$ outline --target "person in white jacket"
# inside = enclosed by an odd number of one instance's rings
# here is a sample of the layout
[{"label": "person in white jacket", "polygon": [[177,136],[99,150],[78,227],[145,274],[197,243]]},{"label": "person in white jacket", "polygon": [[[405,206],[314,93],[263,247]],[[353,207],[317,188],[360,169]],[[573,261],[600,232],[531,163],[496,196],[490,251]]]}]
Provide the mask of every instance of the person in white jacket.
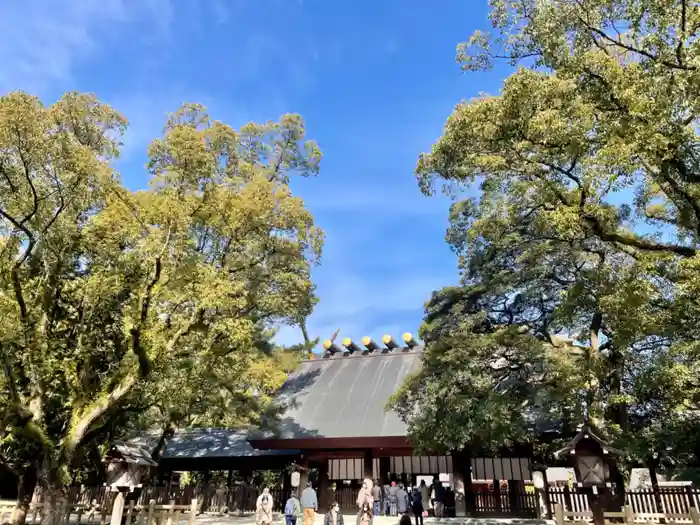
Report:
[{"label": "person in white jacket", "polygon": [[265,488],[262,493],[257,499],[256,506],[256,521],[257,525],[269,525],[272,523],[273,505],[273,499],[268,488]]},{"label": "person in white jacket", "polygon": [[371,479],[365,479],[359,492],[356,503],[358,507],[358,512],[356,524],[359,525],[366,521],[371,524],[373,515],[373,497],[371,492],[372,490],[373,484]]}]

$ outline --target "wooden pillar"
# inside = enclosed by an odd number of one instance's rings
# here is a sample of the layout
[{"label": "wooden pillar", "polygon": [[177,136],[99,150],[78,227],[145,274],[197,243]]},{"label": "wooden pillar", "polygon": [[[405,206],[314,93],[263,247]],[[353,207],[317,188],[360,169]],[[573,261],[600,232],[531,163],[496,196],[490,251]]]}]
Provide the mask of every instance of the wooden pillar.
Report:
[{"label": "wooden pillar", "polygon": [[456,517],[460,517],[473,516],[473,493],[471,479],[471,460],[469,450],[456,452],[452,454],[453,476],[453,480],[455,499],[455,513]]},{"label": "wooden pillar", "polygon": [[550,491],[549,482],[547,476],[547,469],[546,465],[542,465],[542,466],[533,470],[533,472],[536,470],[540,472],[542,476],[543,484],[544,485],[542,489],[536,489],[536,493],[538,506],[538,518],[543,519],[552,520],[552,506],[550,500]]},{"label": "wooden pillar", "polygon": [[324,459],[315,465],[318,469],[318,485],[317,494],[319,502],[319,512],[324,513],[330,510],[331,499],[330,482],[328,472],[328,459]]},{"label": "wooden pillar", "polygon": [[523,482],[518,480],[508,480],[508,487],[509,501],[510,511],[512,514],[519,515],[521,508],[521,499],[524,498],[524,493],[525,491]]},{"label": "wooden pillar", "polygon": [[299,466],[301,467],[300,474],[300,479],[298,491],[299,491],[299,496],[301,496],[301,491],[303,491],[306,485],[309,480],[309,474],[308,470],[309,464],[308,460],[302,456],[299,462]]},{"label": "wooden pillar", "polygon": [[241,491],[240,504],[240,509],[246,509],[254,506],[257,496],[257,488],[253,486],[252,476],[253,478],[253,470],[249,468],[240,470],[240,474],[244,479],[243,490]]},{"label": "wooden pillar", "polygon": [[[285,500],[289,498],[293,492],[293,489],[291,485],[291,474],[287,467],[283,472],[283,497]],[[300,493],[297,495],[300,496]]]},{"label": "wooden pillar", "polygon": [[382,488],[389,483],[390,459],[389,457],[379,457],[379,477]]},{"label": "wooden pillar", "polygon": [[234,492],[233,485],[233,470],[229,469],[228,471],[227,478],[226,490],[225,499],[225,506],[229,511],[235,509],[235,502],[233,496]]},{"label": "wooden pillar", "polygon": [[201,512],[205,512],[209,510],[211,495],[210,485],[211,481],[211,473],[208,469],[204,472],[203,493],[203,500],[202,505]]},{"label": "wooden pillar", "polygon": [[567,511],[573,511],[571,489],[568,482],[564,487],[564,493],[563,497],[564,501],[564,510]]},{"label": "wooden pillar", "polygon": [[500,485],[500,480],[496,479],[493,479],[493,483],[495,503],[496,512],[502,512],[501,494]]},{"label": "wooden pillar", "polygon": [[373,479],[373,456],[372,449],[367,449],[364,451],[363,464],[363,479]]}]

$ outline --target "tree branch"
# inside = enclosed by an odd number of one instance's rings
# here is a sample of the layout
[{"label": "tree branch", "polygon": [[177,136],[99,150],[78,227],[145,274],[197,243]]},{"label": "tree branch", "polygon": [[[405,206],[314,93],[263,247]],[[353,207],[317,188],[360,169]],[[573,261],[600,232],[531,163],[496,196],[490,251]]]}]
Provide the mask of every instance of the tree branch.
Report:
[{"label": "tree branch", "polygon": [[597,218],[589,214],[583,214],[582,219],[602,241],[613,242],[645,251],[674,253],[684,257],[692,257],[696,255],[697,250],[691,247],[664,243],[658,243],[633,235],[622,235],[616,232],[606,232]]},{"label": "tree branch", "polygon": [[695,71],[697,68],[693,66],[687,66],[682,64],[678,64],[662,59],[655,55],[645,50],[626,44],[620,40],[613,38],[599,28],[593,26],[588,23],[579,16],[579,20],[584,26],[588,30],[598,35],[603,39],[614,45],[633,53],[643,56],[649,59],[672,69],[676,69],[688,71]]},{"label": "tree branch", "polygon": [[141,341],[141,332],[147,320],[152,299],[153,290],[160,280],[162,272],[162,257],[169,244],[171,235],[171,227],[169,227],[163,247],[156,257],[154,265],[154,275],[147,285],[141,300],[139,322],[130,330],[132,343],[132,350],[139,360],[141,377],[145,377],[149,374],[151,367],[151,363],[146,351],[142,346]]},{"label": "tree branch", "polygon": [[687,27],[687,0],[681,0],[681,9],[680,30],[679,41],[676,48],[676,56],[679,67],[683,65],[683,48],[685,40]]},{"label": "tree branch", "polygon": [[84,441],[88,431],[94,423],[108,411],[119,403],[131,390],[136,384],[138,380],[138,374],[132,373],[128,373],[114,389],[105,396],[98,400],[82,414],[76,424],[75,423],[62,444],[62,453],[65,459],[70,462],[77,449]]}]

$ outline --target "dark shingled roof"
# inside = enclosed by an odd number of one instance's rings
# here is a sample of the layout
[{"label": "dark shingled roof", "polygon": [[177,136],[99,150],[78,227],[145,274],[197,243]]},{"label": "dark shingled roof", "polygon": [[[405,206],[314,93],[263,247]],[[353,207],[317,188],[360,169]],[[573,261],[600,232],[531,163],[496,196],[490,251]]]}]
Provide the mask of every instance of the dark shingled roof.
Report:
[{"label": "dark shingled roof", "polygon": [[[173,459],[208,458],[245,457],[295,455],[299,451],[291,450],[257,450],[248,443],[247,439],[248,433],[244,430],[237,430],[210,428],[178,429],[172,438],[168,440],[162,459],[166,460]],[[128,444],[132,446],[139,446],[152,450],[156,447],[161,434],[154,432],[150,432],[129,440]]]},{"label": "dark shingled roof", "polygon": [[269,430],[250,434],[252,440],[279,439],[377,437],[402,437],[407,435],[407,429],[396,413],[385,409],[389,399],[402,384],[408,375],[418,370],[420,363],[421,347],[411,349],[379,350],[370,353],[364,352],[328,354],[321,359],[305,361],[291,374],[279,393],[278,400],[283,410],[277,422],[270,424]]},{"label": "dark shingled roof", "polygon": [[106,456],[106,460],[111,462],[115,460],[124,462],[130,464],[135,464],[143,466],[156,466],[156,464],[153,460],[149,449],[134,443],[129,443],[115,442],[112,445]]}]

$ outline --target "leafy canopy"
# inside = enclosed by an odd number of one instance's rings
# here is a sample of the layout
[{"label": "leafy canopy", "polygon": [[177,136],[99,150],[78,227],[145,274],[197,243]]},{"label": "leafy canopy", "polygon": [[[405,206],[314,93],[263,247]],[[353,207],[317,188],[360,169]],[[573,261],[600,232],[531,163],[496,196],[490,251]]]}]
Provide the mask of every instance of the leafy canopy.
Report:
[{"label": "leafy canopy", "polygon": [[[132,191],[124,187],[111,162],[119,153],[119,139],[128,124],[121,115],[89,94],[69,93],[50,107],[19,91],[0,98],[0,354],[3,364],[1,409],[5,439],[33,450],[31,463],[40,470],[43,484],[62,483],[89,443],[110,428],[117,433],[127,411],[139,415],[155,409],[164,420],[186,421],[197,413],[204,421],[223,420],[222,410],[231,409],[229,422],[254,422],[266,399],[284,378],[283,356],[270,345],[272,330],[277,323],[297,323],[311,312],[315,301],[309,270],[320,258],[323,236],[301,199],[293,196],[287,183],[293,175],[312,176],[319,171],[320,152],[314,143],[306,140],[303,120],[297,115],[284,115],[279,122],[246,125],[238,131],[209,117],[202,105],[188,104],[169,117],[162,137],[154,140],[148,151],[149,189]],[[248,402],[259,397],[260,406]]]},{"label": "leafy canopy", "polygon": [[408,382],[396,398],[397,406],[417,405],[424,410],[439,400],[439,413],[434,419],[403,409],[413,434],[428,437],[434,431],[442,445],[464,445],[472,441],[494,446],[541,436],[548,425],[561,429],[581,422],[583,408],[608,437],[620,441],[635,458],[646,459],[654,453],[682,462],[698,456],[697,440],[687,440],[700,414],[697,326],[700,285],[700,171],[697,126],[700,95],[700,6],[683,0],[625,2],[617,0],[491,0],[492,33],[478,32],[457,50],[464,71],[487,69],[498,59],[521,65],[504,83],[499,94],[460,103],[448,119],[442,138],[418,160],[417,173],[421,187],[429,195],[440,180],[448,186],[478,188],[478,195],[453,204],[448,240],[459,256],[463,285],[436,293],[428,306],[423,334],[427,343],[424,370]]}]

